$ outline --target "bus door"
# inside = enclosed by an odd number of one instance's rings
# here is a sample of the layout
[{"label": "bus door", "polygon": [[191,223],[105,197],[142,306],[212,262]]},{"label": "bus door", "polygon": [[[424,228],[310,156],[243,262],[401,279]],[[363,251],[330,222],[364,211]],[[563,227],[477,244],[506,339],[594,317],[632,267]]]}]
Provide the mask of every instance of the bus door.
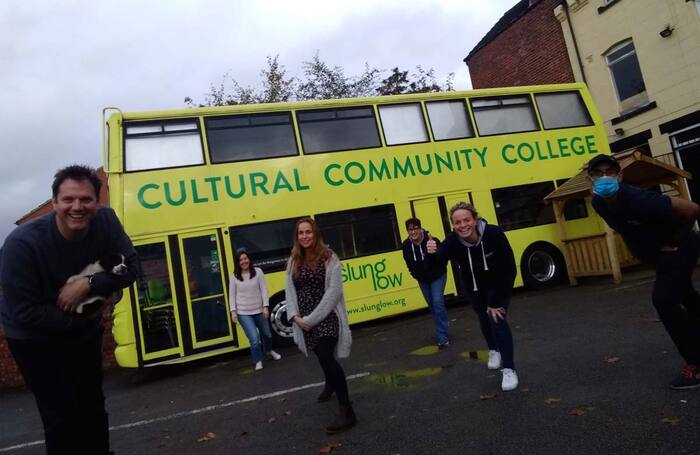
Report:
[{"label": "bus door", "polygon": [[[131,290],[132,300],[135,304],[132,311],[134,312],[135,338],[140,348],[138,354],[141,359],[140,364],[164,359],[181,357],[183,353],[183,344],[177,295],[175,288],[176,279],[171,266],[173,259],[170,246],[175,239],[173,235],[170,240],[166,237],[150,239],[145,243],[135,244],[139,265],[136,283]],[[124,324],[117,327],[116,323],[119,319],[115,313],[115,325],[113,331],[116,339],[123,336],[128,339],[129,328]]]},{"label": "bus door", "polygon": [[179,235],[180,267],[180,275],[183,283],[185,308],[180,314],[186,340],[186,351],[190,348],[193,352],[234,345],[234,339],[227,298],[227,282],[228,272],[225,268],[225,262],[222,258],[223,242],[221,228]]},{"label": "bus door", "polygon": [[[423,228],[428,231],[433,235],[441,240],[445,238],[446,232],[444,222],[444,197],[427,197],[429,198],[414,199],[410,201],[412,215],[420,220]],[[448,273],[445,290],[445,294],[455,294],[455,283],[453,274]]]}]

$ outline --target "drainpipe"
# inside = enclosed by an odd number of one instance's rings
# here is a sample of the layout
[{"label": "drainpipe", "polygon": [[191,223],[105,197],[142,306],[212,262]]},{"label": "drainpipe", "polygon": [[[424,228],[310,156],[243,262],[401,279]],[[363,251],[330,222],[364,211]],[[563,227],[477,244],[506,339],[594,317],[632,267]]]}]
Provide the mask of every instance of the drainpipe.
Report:
[{"label": "drainpipe", "polygon": [[563,0],[561,3],[565,12],[567,20],[568,25],[572,39],[579,67],[583,80],[583,82],[587,84],[586,76],[584,70],[576,38],[573,28],[572,24],[569,10],[568,5],[566,0]]}]

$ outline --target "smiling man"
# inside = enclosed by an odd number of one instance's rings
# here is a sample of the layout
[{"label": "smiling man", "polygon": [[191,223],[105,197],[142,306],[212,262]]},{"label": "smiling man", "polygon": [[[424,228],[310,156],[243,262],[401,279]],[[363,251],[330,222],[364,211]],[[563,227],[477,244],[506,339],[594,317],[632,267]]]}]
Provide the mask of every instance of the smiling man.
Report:
[{"label": "smiling man", "polygon": [[599,155],[589,161],[587,170],[594,194],[592,202],[593,207],[609,226],[621,235],[632,254],[641,261],[655,267],[656,277],[652,294],[652,302],[663,324],[686,363],[679,377],[669,383],[672,389],[687,389],[700,387],[700,297],[693,287],[692,276],[700,255],[700,239],[691,229],[700,215],[700,207],[694,202],[623,184],[623,173],[616,159],[608,155]]},{"label": "smiling man", "polygon": [[[83,453],[100,454],[109,453],[109,434],[102,387],[101,352],[103,307],[94,303],[91,312],[76,314],[76,307],[89,296],[106,296],[133,283],[137,266],[135,249],[112,209],[98,205],[101,183],[93,169],[74,164],[57,172],[52,186],[54,211],[18,227],[8,236],[0,253],[0,280],[4,295],[0,303],[0,317],[9,347],[28,386],[35,396],[44,427],[47,454]],[[86,266],[112,254],[125,255],[128,272],[123,275],[102,272],[67,283],[68,278],[81,272]]]}]

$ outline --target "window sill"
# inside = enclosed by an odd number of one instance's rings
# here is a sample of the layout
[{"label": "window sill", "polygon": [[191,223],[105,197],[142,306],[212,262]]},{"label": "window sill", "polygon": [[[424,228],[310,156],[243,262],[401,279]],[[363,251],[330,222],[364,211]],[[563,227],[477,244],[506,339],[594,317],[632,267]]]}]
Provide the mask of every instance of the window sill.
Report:
[{"label": "window sill", "polygon": [[618,124],[630,118],[634,117],[657,107],[656,101],[651,101],[644,105],[635,108],[622,114],[618,117],[611,119],[612,126]]},{"label": "window sill", "polygon": [[608,3],[604,5],[599,7],[597,10],[599,14],[601,14],[620,1],[621,0],[613,0]]}]

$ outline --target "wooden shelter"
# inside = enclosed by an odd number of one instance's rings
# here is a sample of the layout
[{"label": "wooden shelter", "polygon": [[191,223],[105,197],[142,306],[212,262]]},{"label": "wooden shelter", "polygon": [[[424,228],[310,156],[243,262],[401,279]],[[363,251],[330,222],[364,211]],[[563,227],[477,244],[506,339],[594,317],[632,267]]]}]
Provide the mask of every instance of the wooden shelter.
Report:
[{"label": "wooden shelter", "polygon": [[[630,254],[620,236],[606,224],[604,233],[580,237],[567,237],[564,209],[567,201],[571,199],[591,197],[591,185],[585,168],[544,198],[546,203],[553,203],[555,215],[564,249],[564,253],[570,285],[577,285],[576,277],[589,276],[612,275],[615,283],[621,283],[621,269],[626,266],[638,264],[637,260]],[[663,184],[672,187],[682,198],[689,199],[687,188],[683,179],[691,179],[690,173],[677,167],[655,159],[637,150],[633,150],[614,155],[621,167],[624,183],[642,187],[651,187]]]}]

